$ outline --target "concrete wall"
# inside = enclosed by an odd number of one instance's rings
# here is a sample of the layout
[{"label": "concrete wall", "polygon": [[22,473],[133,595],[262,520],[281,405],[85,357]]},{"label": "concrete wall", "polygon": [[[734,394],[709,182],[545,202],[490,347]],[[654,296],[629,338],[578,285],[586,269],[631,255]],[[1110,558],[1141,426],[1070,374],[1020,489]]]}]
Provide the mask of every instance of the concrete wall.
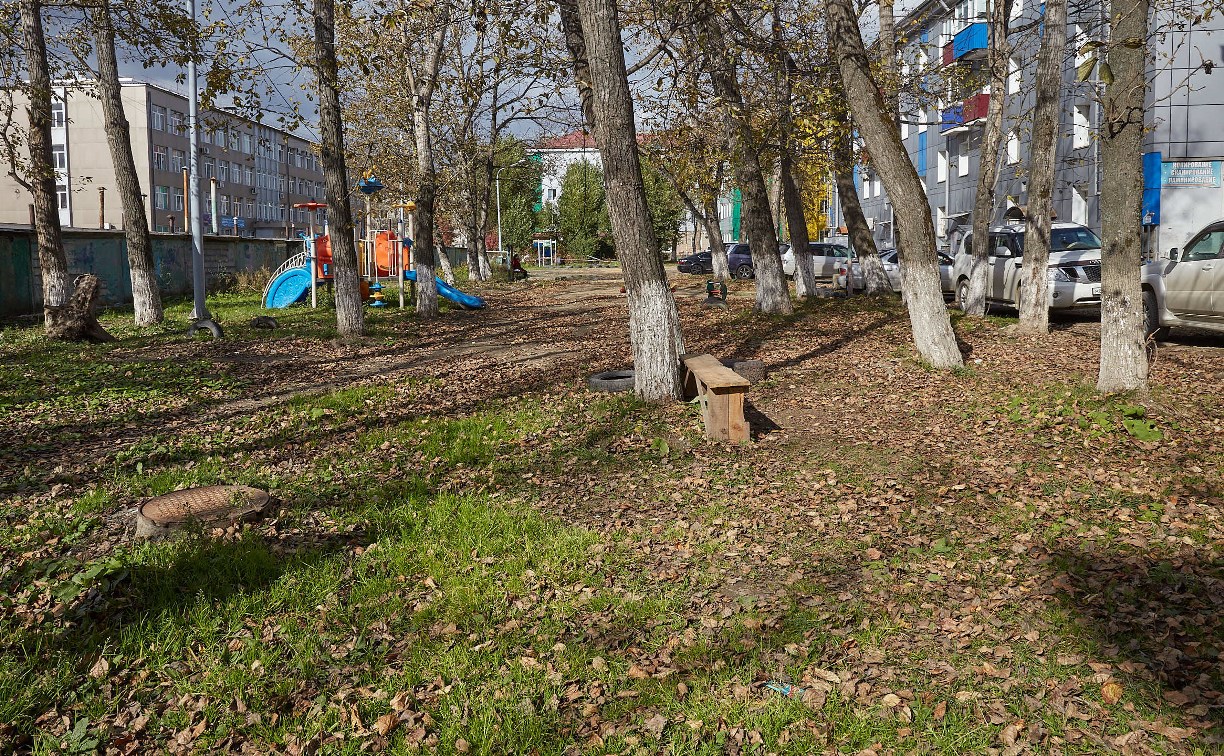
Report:
[{"label": "concrete wall", "polygon": [[[125,238],[122,231],[65,229],[63,235],[70,275],[89,273],[98,276],[102,285],[101,303],[108,306],[131,304],[131,288]],[[33,232],[27,227],[0,227],[0,317],[15,317],[40,313],[42,300],[40,275]],[[211,282],[225,273],[277,268],[292,252],[300,251],[300,245],[279,240],[207,236],[204,249],[206,275]],[[191,293],[191,240],[189,235],[153,234],[153,246],[156,268],[164,297]]]}]

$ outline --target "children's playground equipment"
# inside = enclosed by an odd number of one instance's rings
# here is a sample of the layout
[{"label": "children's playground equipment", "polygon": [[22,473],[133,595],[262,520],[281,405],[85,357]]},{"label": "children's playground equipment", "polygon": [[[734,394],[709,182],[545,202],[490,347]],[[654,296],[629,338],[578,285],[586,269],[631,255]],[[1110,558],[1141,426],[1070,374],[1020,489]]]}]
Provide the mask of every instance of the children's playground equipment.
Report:
[{"label": "children's playground equipment", "polygon": [[[327,233],[316,236],[312,226],[309,236],[303,235],[306,250],[289,258],[274,272],[264,290],[262,300],[265,308],[284,308],[302,301],[309,295],[312,308],[317,306],[317,286],[333,280],[334,274],[330,239]],[[382,231],[375,235],[371,243],[361,243],[359,250],[359,267],[363,280],[363,294],[369,295],[371,307],[386,307],[383,279],[400,279],[399,304],[404,307],[404,293],[407,283],[416,283],[416,272],[412,270],[410,257],[411,239],[401,239],[392,231]],[[462,292],[437,278],[438,294],[465,309],[479,309],[487,305],[482,298]],[[294,206],[313,210],[326,206],[321,203],[306,203]]]}]

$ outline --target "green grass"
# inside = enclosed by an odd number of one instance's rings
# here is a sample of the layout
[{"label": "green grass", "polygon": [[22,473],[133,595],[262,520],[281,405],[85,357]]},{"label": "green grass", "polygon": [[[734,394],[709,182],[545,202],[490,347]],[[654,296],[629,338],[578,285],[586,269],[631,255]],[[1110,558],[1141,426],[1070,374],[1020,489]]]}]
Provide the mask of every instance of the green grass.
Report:
[{"label": "green grass", "polygon": [[[1065,739],[1068,753],[1095,753],[1076,720],[1030,705],[1067,683],[1111,738],[1129,732],[1134,720],[1183,722],[1152,677],[1116,671],[1134,711],[1100,706],[1101,688],[1084,660],[1157,657],[1160,634],[1120,623],[1126,617],[1203,617],[1201,625],[1167,626],[1183,648],[1213,649],[1220,634],[1207,602],[1221,578],[1213,561],[1188,559],[1184,543],[1162,540],[1179,509],[1165,496],[1103,487],[1043,458],[1015,459],[1012,484],[987,490],[966,463],[918,446],[848,445],[835,436],[741,449],[704,443],[696,406],[654,408],[624,396],[593,396],[571,385],[444,412],[429,406],[446,378],[378,379],[299,394],[243,412],[167,429],[168,412],[206,412],[244,398],[252,387],[242,373],[190,349],[183,360],[157,356],[182,341],[170,328],[132,330],[114,313],[105,320],[125,341],[103,346],[45,344],[31,331],[6,331],[0,342],[0,420],[13,440],[0,461],[0,750],[89,753],[141,721],[139,750],[164,751],[185,732],[198,751],[221,750],[232,733],[264,752],[315,742],[326,753],[429,750],[497,754],[912,752],[958,754],[998,749],[1001,726],[991,709]],[[946,416],[1033,445],[1069,438],[1109,454],[1134,453],[1121,419],[1136,416],[1134,399],[1100,399],[1078,383],[1003,390],[977,374],[953,377],[970,395]],[[209,483],[244,483],[269,489],[279,501],[267,520],[226,533],[195,531],[169,543],[135,544],[118,538],[121,511],[144,497]],[[329,310],[278,312],[283,327],[268,334],[241,325],[259,311],[248,296],[227,295],[210,302],[241,349],[284,338],[318,349],[333,337]],[[42,460],[64,442],[108,437],[116,438],[63,470]],[[371,315],[372,341],[414,334],[417,326],[405,312]],[[1070,581],[1036,600],[1027,554]],[[817,301],[783,324],[787,330],[837,314],[836,303]],[[1175,532],[1205,547],[1218,541],[1214,525],[1197,520]],[[811,690],[808,699],[785,698],[764,686],[775,680]],[[1181,459],[1207,466],[1212,451],[1186,444]],[[1161,428],[1182,443],[1190,431],[1151,411]],[[401,712],[386,739],[373,732],[380,717]],[[897,311],[892,303],[863,302],[854,314]],[[984,661],[1012,670],[1009,678],[977,674]],[[564,511],[577,500],[593,506],[587,520]],[[768,337],[769,319],[747,318],[744,325]],[[898,416],[919,423],[923,411],[902,405]],[[1172,754],[1178,745],[1152,737],[1146,744]],[[781,393],[790,378],[752,391]],[[743,583],[744,593],[725,600],[718,593]],[[940,629],[951,618],[963,632]]]}]

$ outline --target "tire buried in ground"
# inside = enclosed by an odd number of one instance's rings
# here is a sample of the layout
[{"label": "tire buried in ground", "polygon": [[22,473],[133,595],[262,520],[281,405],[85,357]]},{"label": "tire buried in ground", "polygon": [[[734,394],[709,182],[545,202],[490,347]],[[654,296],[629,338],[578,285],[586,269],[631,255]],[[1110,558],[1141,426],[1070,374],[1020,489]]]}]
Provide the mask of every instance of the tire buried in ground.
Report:
[{"label": "tire buried in ground", "polygon": [[606,371],[592,375],[588,382],[591,389],[595,391],[610,392],[616,392],[633,391],[635,383],[635,374],[633,369],[623,369],[619,370]]}]

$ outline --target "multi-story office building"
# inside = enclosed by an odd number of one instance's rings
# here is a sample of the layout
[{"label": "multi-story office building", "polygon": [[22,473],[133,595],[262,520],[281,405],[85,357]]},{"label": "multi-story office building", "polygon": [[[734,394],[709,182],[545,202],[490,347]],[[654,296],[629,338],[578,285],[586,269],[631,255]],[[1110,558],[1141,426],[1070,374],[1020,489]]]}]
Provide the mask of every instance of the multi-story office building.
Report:
[{"label": "multi-story office building", "polygon": [[[1014,0],[1010,25],[1012,49],[1004,92],[991,92],[984,66],[989,36],[986,0],[963,0],[954,4],[931,0],[916,7],[897,27],[907,41],[901,48],[901,72],[921,85],[912,88],[923,96],[903,96],[901,136],[925,186],[937,235],[945,247],[971,225],[984,120],[991,97],[1006,98],[997,202],[991,222],[1001,222],[1010,209],[1014,217],[1028,201],[1031,124],[1036,63],[1045,6],[1037,0]],[[1224,20],[1195,23],[1188,17],[1177,17],[1178,24],[1168,23],[1176,8],[1153,22],[1161,34],[1153,34],[1144,163],[1145,205],[1142,219],[1150,252],[1165,254],[1207,223],[1224,216],[1224,187],[1221,182],[1221,165],[1224,158],[1224,77],[1206,75],[1224,62]],[[1096,76],[1085,82],[1076,81],[1076,68],[1084,59],[1084,43],[1107,38],[1106,6],[1096,0],[1070,7],[1053,204],[1058,219],[1080,223],[1100,231],[1101,162],[1098,135],[1101,122],[1101,84]],[[892,207],[878,177],[868,166],[860,171],[857,182],[864,209],[879,246],[896,246]]]},{"label": "multi-story office building", "polygon": [[[325,192],[320,162],[309,141],[231,113],[211,112],[202,116],[199,146],[199,188],[206,232],[263,237],[284,237],[306,228],[312,217],[291,205],[324,200]],[[122,227],[122,209],[105,131],[102,107],[86,81],[56,87],[52,115],[53,160],[56,168],[61,224],[80,227]],[[125,79],[122,87],[123,105],[130,126],[133,151],[151,230],[165,232],[185,230],[187,215],[186,196],[189,149],[186,97],[151,84]],[[0,176],[0,223],[28,223],[30,194],[8,175]],[[24,116],[25,103],[17,102],[16,114]],[[313,219],[316,226],[323,224],[322,210]]]}]

